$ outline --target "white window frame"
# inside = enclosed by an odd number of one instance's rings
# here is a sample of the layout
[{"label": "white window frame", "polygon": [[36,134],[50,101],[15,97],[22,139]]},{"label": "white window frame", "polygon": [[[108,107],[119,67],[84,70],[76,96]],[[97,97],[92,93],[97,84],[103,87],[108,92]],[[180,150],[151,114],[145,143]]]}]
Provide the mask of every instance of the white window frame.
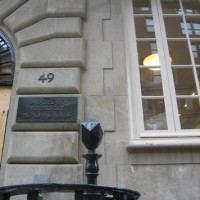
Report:
[{"label": "white window frame", "polygon": [[[141,100],[136,97],[141,96],[141,90],[140,79],[138,75],[133,77],[134,73],[139,75],[139,68],[134,66],[138,66],[137,48],[135,32],[133,30],[135,29],[134,22],[132,4],[132,0],[122,0],[123,19],[124,29],[125,56],[126,61],[127,77],[128,94],[129,106],[129,116],[130,138],[130,142],[127,146],[127,150],[130,151],[140,148],[150,148],[175,147],[179,148],[180,146],[187,148],[200,147],[200,135],[199,131],[195,130],[191,130],[181,131],[181,133],[174,131],[176,129],[165,131],[160,131],[160,135],[158,132],[156,134],[154,131],[146,133],[145,132],[141,132],[140,127],[144,127],[143,124],[143,119],[141,116],[142,111],[142,107]],[[178,117],[173,119],[167,119],[174,121],[169,123],[178,123]],[[166,103],[166,112],[171,108]],[[175,95],[175,88],[169,88],[173,90]],[[178,116],[178,107],[176,113]],[[164,58],[159,60],[166,59]]]}]

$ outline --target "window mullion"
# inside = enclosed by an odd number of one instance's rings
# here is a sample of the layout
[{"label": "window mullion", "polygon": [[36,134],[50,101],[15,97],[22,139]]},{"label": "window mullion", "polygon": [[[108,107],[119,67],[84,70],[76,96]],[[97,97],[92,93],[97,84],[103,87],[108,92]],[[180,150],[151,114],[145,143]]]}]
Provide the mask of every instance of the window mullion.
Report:
[{"label": "window mullion", "polygon": [[144,128],[144,123],[141,119],[143,118],[142,113],[141,91],[140,90],[141,86],[140,83],[139,76],[134,76],[135,74],[139,74],[139,70],[137,66],[139,66],[138,59],[136,51],[137,51],[136,37],[134,30],[135,24],[134,22],[132,1],[130,0],[126,0],[126,3],[122,1],[122,4],[124,12],[124,18],[125,36],[126,56],[127,74],[128,80],[129,102],[129,106],[130,110],[129,114],[130,118],[130,126],[131,132],[135,132],[134,136],[132,133],[131,138],[132,140],[137,138],[139,139],[140,137],[140,133],[143,126]]},{"label": "window mullion", "polygon": [[176,133],[176,129],[180,130],[180,124],[179,120],[178,111],[176,100],[176,95],[175,90],[174,83],[171,66],[170,57],[168,46],[166,33],[164,21],[162,12],[162,8],[160,0],[155,0],[157,1],[151,0],[156,3],[157,13],[157,18],[156,22],[157,32],[158,47],[160,56],[161,68],[163,76],[163,84],[165,99],[166,110],[167,120],[170,133],[171,131],[174,135]]}]

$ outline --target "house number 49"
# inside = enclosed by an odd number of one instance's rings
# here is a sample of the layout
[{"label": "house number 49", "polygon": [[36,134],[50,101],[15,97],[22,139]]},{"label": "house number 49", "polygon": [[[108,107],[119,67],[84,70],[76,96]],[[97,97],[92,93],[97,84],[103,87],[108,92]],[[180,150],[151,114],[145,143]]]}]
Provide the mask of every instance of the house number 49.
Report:
[{"label": "house number 49", "polygon": [[53,73],[49,73],[46,75],[47,74],[42,74],[38,79],[40,82],[41,80],[43,84],[45,81],[50,82],[54,80],[54,74]]}]

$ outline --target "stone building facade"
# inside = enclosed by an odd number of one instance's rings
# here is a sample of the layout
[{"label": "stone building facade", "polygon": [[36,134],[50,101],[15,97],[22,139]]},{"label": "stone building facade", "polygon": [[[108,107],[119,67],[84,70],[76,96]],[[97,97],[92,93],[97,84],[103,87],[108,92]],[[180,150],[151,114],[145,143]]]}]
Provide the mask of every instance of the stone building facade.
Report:
[{"label": "stone building facade", "polygon": [[[133,84],[130,77],[135,78],[131,73],[129,60],[130,54],[128,29],[129,25],[127,14],[129,7],[130,0],[8,0],[0,0],[0,30],[7,35],[14,49],[15,65],[14,81],[11,90],[10,102],[6,128],[0,174],[1,185],[24,184],[38,182],[43,178],[50,183],[84,183],[84,161],[81,155],[87,151],[81,143],[80,125],[85,119],[94,118],[100,122],[104,131],[104,135],[102,143],[96,151],[104,156],[99,160],[100,168],[98,180],[98,184],[132,189],[141,192],[140,200],[184,200],[189,199],[200,200],[200,140],[198,136],[181,139],[165,137],[161,139],[153,137],[144,141],[133,139],[135,123],[138,116],[136,112],[132,112],[135,94],[131,92],[137,85]],[[76,97],[77,101],[77,122],[59,122],[31,121],[29,115],[24,121],[17,120],[20,100],[29,98],[39,100],[34,105],[39,106],[52,105],[47,101],[53,97],[63,98]],[[47,102],[39,102],[45,98]]]}]

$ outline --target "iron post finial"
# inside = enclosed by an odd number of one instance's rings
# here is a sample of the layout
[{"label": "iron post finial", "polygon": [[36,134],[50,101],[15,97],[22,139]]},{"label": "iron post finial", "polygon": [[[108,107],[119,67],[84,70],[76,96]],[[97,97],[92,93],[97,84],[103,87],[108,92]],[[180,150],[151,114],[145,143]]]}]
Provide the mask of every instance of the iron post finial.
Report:
[{"label": "iron post finial", "polygon": [[87,159],[86,160],[86,163],[85,170],[87,178],[87,184],[97,184],[97,178],[99,170],[98,161],[99,158],[103,156],[102,155],[95,152],[95,150],[100,144],[102,140],[103,135],[103,131],[101,127],[100,123],[93,119],[89,119],[82,123],[82,139],[83,143],[88,150],[88,152],[87,154],[83,154],[83,158]]}]

